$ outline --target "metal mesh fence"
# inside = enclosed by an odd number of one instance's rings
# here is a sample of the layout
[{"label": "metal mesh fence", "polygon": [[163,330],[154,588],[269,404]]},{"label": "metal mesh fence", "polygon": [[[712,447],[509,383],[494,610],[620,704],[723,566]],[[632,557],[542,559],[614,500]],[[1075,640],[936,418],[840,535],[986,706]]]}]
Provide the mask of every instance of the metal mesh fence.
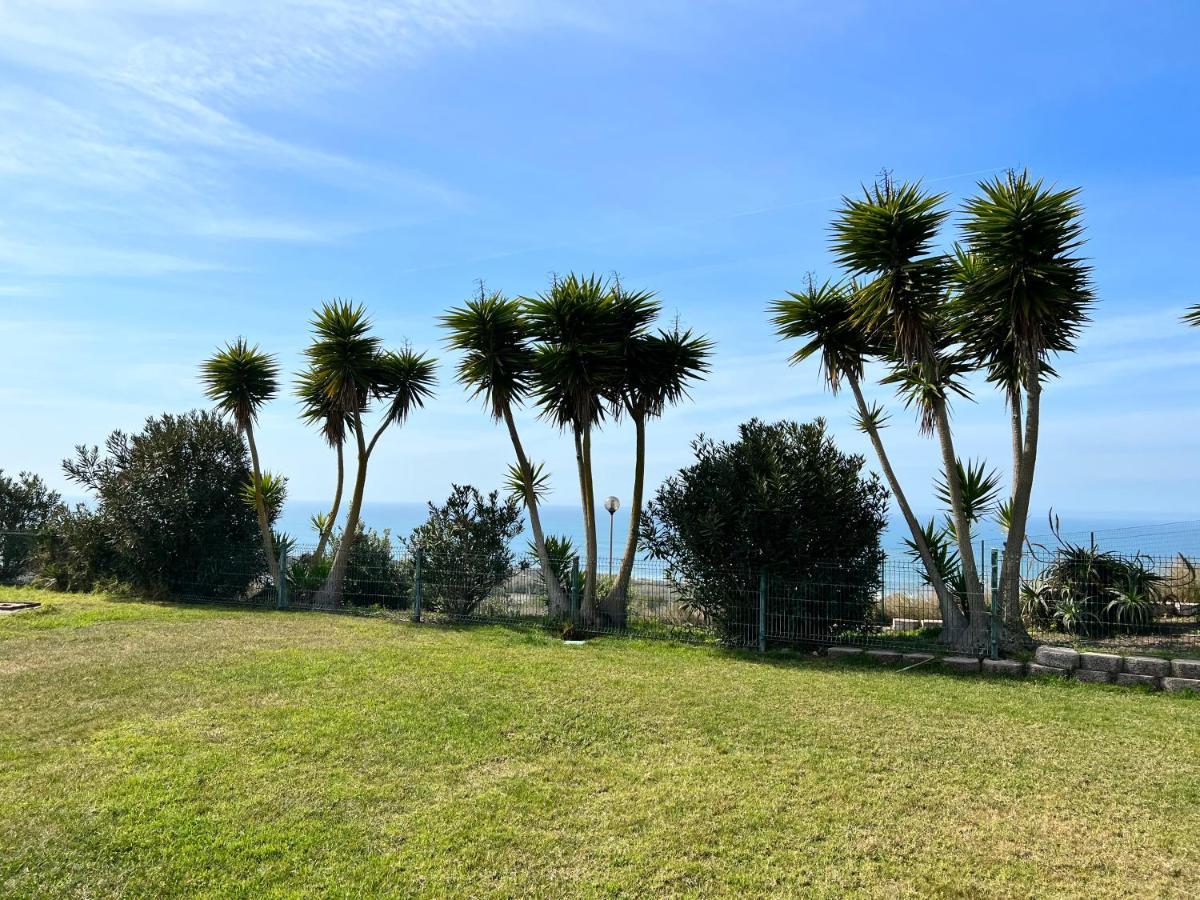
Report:
[{"label": "metal mesh fence", "polygon": [[[941,615],[938,601],[920,566],[904,559],[887,559],[869,578],[829,564],[812,564],[804,577],[780,577],[768,571],[730,570],[712,573],[702,581],[684,579],[661,562],[636,561],[622,590],[619,573],[602,564],[591,587],[578,559],[552,560],[549,569],[534,555],[504,553],[485,556],[415,552],[385,537],[366,535],[353,543],[338,567],[336,547],[288,546],[274,568],[259,554],[248,553],[172,579],[168,588],[157,592],[166,599],[300,610],[393,610],[417,620],[500,623],[722,643],[750,648],[778,645],[814,648],[836,644],[909,650],[940,650]],[[1111,551],[1092,543],[1074,544],[1065,536],[1053,547],[1033,541],[1021,561],[1021,607],[1026,626],[1037,641],[1111,649],[1200,654],[1200,555]],[[51,534],[0,534],[0,583],[37,583],[40,573],[70,550]],[[1163,531],[1152,534],[1162,547],[1174,541]],[[989,602],[996,584],[989,582],[984,589]],[[992,556],[988,551],[982,565],[986,576]]]}]

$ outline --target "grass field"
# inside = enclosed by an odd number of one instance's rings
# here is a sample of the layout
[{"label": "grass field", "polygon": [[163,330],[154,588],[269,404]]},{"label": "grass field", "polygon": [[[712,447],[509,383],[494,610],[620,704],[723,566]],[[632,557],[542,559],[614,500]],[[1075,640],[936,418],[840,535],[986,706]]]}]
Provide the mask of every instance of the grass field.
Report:
[{"label": "grass field", "polygon": [[610,638],[571,648],[540,633],[420,626],[378,618],[185,607],[9,590],[1,598],[42,600],[41,610],[0,616],[0,896],[541,895],[685,895],[1196,896],[1200,891],[1200,706],[1197,698],[1066,683],[989,681],[828,665],[815,659],[738,656],[712,648]]}]

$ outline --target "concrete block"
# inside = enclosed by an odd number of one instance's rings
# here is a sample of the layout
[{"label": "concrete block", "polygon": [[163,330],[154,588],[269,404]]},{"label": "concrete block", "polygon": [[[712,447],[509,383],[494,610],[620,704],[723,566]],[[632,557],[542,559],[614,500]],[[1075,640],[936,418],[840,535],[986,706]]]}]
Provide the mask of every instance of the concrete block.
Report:
[{"label": "concrete block", "polygon": [[1129,674],[1156,677],[1170,676],[1170,661],[1161,658],[1151,657],[1124,657],[1124,671]]},{"label": "concrete block", "polygon": [[1000,659],[983,659],[982,664],[982,671],[986,674],[1019,677],[1025,675],[1025,665],[1018,660]]},{"label": "concrete block", "polygon": [[1049,646],[1039,646],[1035,652],[1035,662],[1040,665],[1061,668],[1070,670],[1078,667],[1080,654],[1075,650],[1068,648]]},{"label": "concrete block", "polygon": [[1200,679],[1200,660],[1196,659],[1173,659],[1171,662],[1171,676],[1176,678],[1189,679]]},{"label": "concrete block", "polygon": [[1083,669],[1113,673],[1122,671],[1123,665],[1123,657],[1119,655],[1093,652],[1084,652],[1079,654],[1079,668]]},{"label": "concrete block", "polygon": [[1145,675],[1122,672],[1115,674],[1113,683],[1124,686],[1137,686],[1141,685],[1154,689],[1159,689],[1159,679],[1151,675]]},{"label": "concrete block", "polygon": [[865,654],[866,658],[881,664],[890,665],[898,663],[901,659],[901,655],[898,651],[878,649],[868,650]]},{"label": "concrete block", "polygon": [[923,629],[940,629],[942,626],[942,620],[922,619],[919,626]]},{"label": "concrete block", "polygon": [[1076,681],[1091,683],[1111,683],[1113,679],[1113,673],[1106,671],[1080,668],[1073,671],[1072,675]]},{"label": "concrete block", "polygon": [[1070,670],[1063,668],[1052,666],[1043,665],[1036,663],[1030,663],[1028,666],[1028,675],[1035,677],[1068,677],[1070,674]]},{"label": "concrete block", "polygon": [[972,674],[980,672],[980,661],[977,657],[954,656],[949,656],[942,659],[943,666],[952,671],[957,673]]},{"label": "concrete block", "polygon": [[902,654],[902,661],[903,665],[910,666],[928,663],[936,658],[935,654],[916,652]]},{"label": "concrete block", "polygon": [[912,631],[920,628],[920,620],[916,619],[896,618],[892,622],[892,629],[895,631]]},{"label": "concrete block", "polygon": [[1162,679],[1161,683],[1164,690],[1171,692],[1180,692],[1185,691],[1200,692],[1200,679],[1196,679],[1179,677],[1168,677]]},{"label": "concrete block", "polygon": [[830,646],[827,651],[827,656],[831,659],[836,659],[856,657],[863,655],[863,649],[859,647],[847,646]]}]

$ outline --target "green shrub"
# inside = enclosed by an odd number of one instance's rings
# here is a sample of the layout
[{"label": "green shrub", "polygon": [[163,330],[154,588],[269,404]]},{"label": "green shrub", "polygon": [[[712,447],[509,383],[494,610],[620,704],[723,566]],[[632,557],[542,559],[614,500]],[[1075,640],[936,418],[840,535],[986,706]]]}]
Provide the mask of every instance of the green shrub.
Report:
[{"label": "green shrub", "polygon": [[48,539],[47,531],[65,511],[59,494],[49,489],[43,480],[35,474],[22,471],[15,478],[7,476],[0,469],[0,582],[11,582],[31,575],[35,557],[46,549],[42,546]]},{"label": "green shrub", "polygon": [[784,638],[821,640],[848,628],[863,627],[880,583],[880,536],[886,524],[887,492],[875,475],[863,476],[864,458],[841,452],[827,433],[824,421],[767,423],[754,419],[740,426],[737,441],[718,443],[700,436],[693,444],[697,462],[667,479],[647,506],[640,537],[651,555],[668,563],[668,573],[684,601],[722,629],[727,640],[738,641],[750,632],[742,626],[755,622],[760,572],[768,572],[773,632]]},{"label": "green shrub", "polygon": [[[411,559],[400,554],[387,528],[382,533],[360,526],[359,534],[348,555],[342,598],[346,605],[365,607],[378,606],[390,609],[404,609],[411,605],[413,577]],[[295,602],[304,603],[324,585],[343,537],[338,535],[319,559],[309,552],[298,555],[288,564],[289,587]]]},{"label": "green shrub", "polygon": [[514,497],[501,499],[498,491],[493,491],[485,497],[473,486],[452,485],[451,493],[443,505],[428,504],[429,514],[426,522],[412,531],[407,543],[412,550],[421,549],[423,601],[432,609],[463,617],[475,612],[483,601],[513,574],[514,557],[509,545],[522,531],[521,506]]},{"label": "green shrub", "polygon": [[97,501],[93,511],[81,507],[63,515],[57,525],[61,545],[43,569],[46,580],[78,590],[90,590],[100,582],[123,581],[138,590],[157,594],[233,599],[256,594],[267,587],[267,573],[254,512],[241,500],[242,487],[251,479],[248,456],[240,432],[211,413],[196,411],[182,415],[167,414],[147,420],[141,432],[131,435],[115,430],[106,441],[104,454],[96,447],[77,446],[75,457],[63,462],[68,477],[91,492]]}]

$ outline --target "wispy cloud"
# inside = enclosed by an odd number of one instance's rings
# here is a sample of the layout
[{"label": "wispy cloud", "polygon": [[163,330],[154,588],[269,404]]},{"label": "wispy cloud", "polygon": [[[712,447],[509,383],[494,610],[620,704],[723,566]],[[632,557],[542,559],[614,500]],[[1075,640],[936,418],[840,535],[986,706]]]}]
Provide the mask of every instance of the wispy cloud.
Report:
[{"label": "wispy cloud", "polygon": [[[0,5],[0,61],[13,73],[0,88],[0,116],[21,126],[0,131],[0,184],[23,223],[20,234],[0,239],[0,260],[19,261],[24,272],[55,275],[90,274],[143,275],[214,264],[162,252],[163,234],[197,238],[308,242],[336,240],[367,226],[305,218],[303,210],[271,208],[271,201],[238,188],[262,172],[285,170],[304,180],[385,197],[400,217],[464,205],[467,200],[454,187],[404,165],[358,160],[303,138],[274,134],[259,124],[262,110],[290,110],[331,89],[347,86],[375,69],[413,64],[441,46],[467,44],[487,34],[537,20],[520,2],[461,3],[456,0],[420,0],[350,3],[339,0],[297,0],[249,5],[221,0],[18,0]],[[103,223],[56,252],[54,223],[69,215],[79,230],[91,216]]]}]

